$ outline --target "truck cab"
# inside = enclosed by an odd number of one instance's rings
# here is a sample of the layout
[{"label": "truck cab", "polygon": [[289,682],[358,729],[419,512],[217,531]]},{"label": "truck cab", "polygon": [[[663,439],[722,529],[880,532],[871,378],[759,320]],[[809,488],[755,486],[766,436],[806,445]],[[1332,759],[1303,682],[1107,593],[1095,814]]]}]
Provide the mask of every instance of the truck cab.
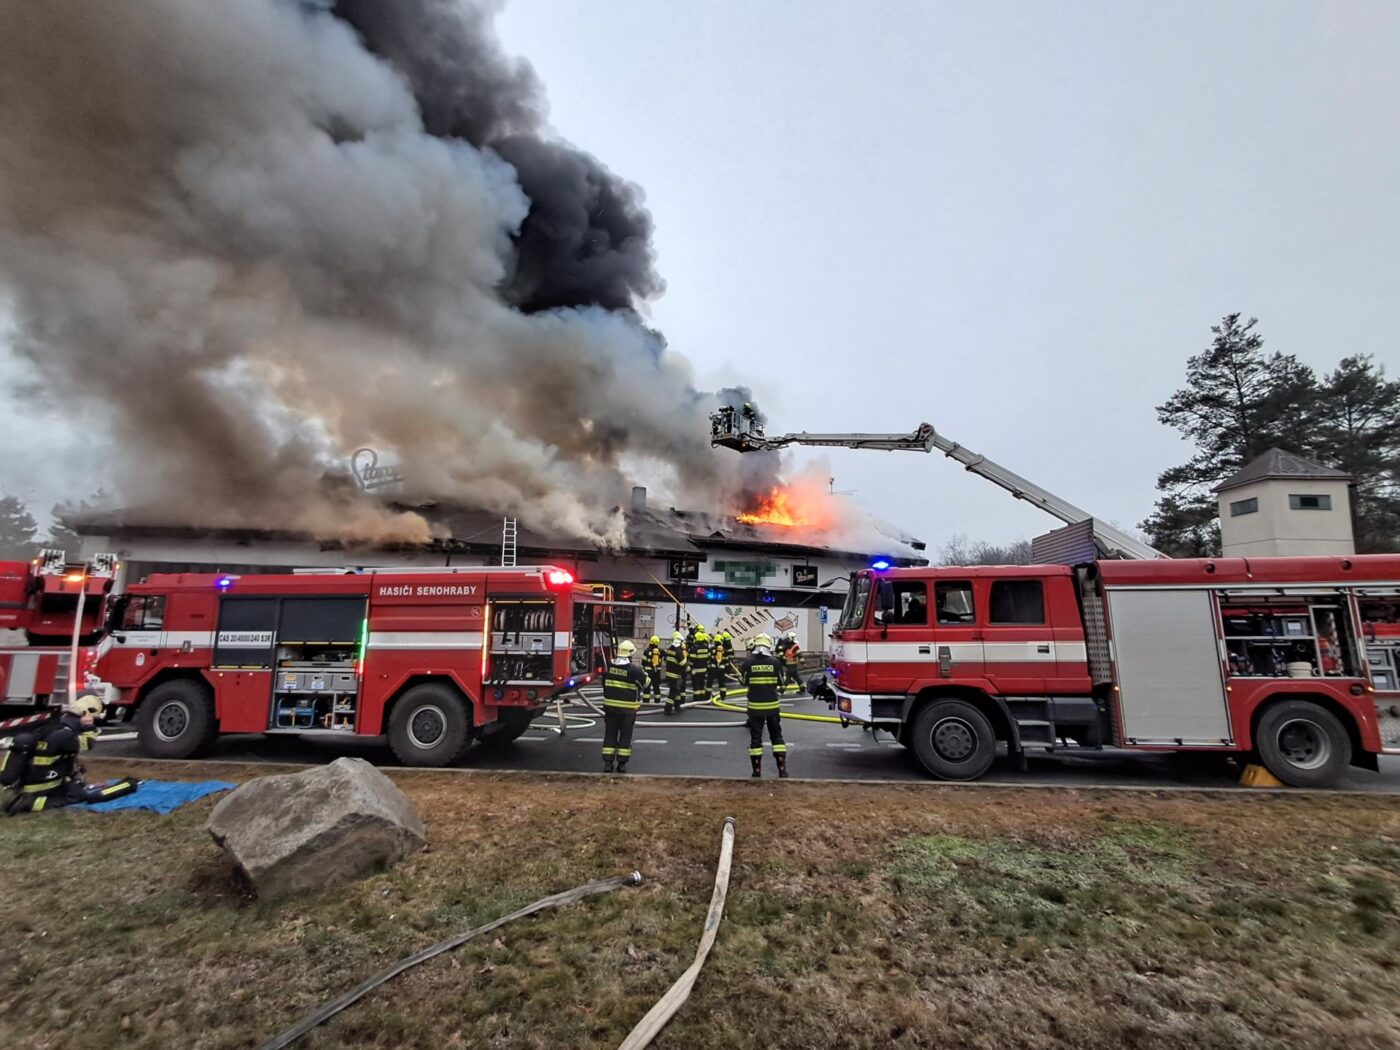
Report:
[{"label": "truck cab", "polygon": [[1073,568],[1061,565],[942,567],[859,571],[853,575],[847,600],[833,633],[830,690],[840,716],[887,730],[908,743],[924,708],[944,703],[954,719],[943,727],[942,740],[914,750],[935,775],[964,777],[990,759],[981,737],[1006,740],[1015,753],[1028,745],[1054,746],[1059,738],[1101,744],[1105,731],[1102,704],[1091,679]]}]

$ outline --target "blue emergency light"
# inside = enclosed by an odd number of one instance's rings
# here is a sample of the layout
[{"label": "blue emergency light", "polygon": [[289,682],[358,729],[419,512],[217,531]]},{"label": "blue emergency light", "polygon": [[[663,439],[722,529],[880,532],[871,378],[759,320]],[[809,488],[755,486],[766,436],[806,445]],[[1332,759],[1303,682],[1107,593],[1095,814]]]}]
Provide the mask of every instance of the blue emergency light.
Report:
[{"label": "blue emergency light", "polygon": [[870,567],[877,572],[885,571],[889,569],[893,566],[893,561],[890,557],[881,555],[873,557],[870,562]]}]

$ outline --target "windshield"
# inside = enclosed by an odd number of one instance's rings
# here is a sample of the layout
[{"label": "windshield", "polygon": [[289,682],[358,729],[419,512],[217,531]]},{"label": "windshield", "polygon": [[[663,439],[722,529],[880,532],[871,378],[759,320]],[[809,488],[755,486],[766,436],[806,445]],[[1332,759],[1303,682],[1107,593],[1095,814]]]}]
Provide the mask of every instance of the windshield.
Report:
[{"label": "windshield", "polygon": [[837,625],[837,629],[848,629],[858,627],[863,623],[872,587],[872,578],[867,575],[853,574],[850,588]]}]

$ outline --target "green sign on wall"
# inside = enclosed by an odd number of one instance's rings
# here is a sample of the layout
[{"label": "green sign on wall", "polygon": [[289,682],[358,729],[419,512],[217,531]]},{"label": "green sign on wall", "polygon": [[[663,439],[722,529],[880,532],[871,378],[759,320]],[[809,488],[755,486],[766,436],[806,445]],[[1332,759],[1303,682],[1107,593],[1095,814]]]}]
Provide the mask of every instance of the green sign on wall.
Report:
[{"label": "green sign on wall", "polygon": [[776,575],[776,564],[767,562],[735,561],[716,561],[711,563],[715,569],[723,573],[728,585],[757,587],[761,585],[764,577]]}]

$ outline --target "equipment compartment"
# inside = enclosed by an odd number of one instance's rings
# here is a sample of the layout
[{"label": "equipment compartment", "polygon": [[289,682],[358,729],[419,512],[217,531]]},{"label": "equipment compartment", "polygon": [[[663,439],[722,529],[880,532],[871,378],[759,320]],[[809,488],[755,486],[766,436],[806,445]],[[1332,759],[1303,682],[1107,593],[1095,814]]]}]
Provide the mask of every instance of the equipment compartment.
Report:
[{"label": "equipment compartment", "polygon": [[491,606],[487,637],[488,645],[482,683],[495,685],[551,683],[553,675],[555,614],[553,601],[512,600],[495,600]]}]

